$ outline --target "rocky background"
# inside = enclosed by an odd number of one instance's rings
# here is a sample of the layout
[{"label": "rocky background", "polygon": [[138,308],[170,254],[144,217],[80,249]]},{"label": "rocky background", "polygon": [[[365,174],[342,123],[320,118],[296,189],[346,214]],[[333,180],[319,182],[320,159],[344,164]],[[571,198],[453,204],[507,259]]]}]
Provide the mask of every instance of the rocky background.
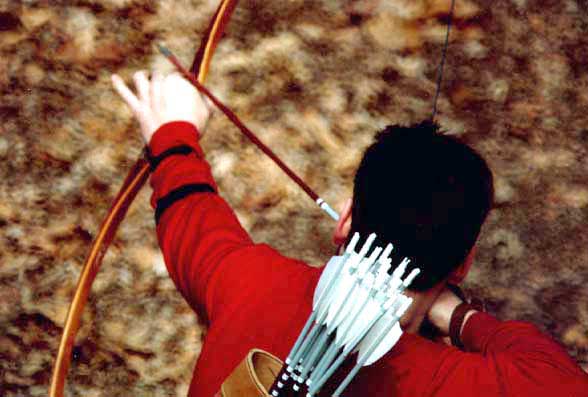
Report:
[{"label": "rocky background", "polygon": [[[85,256],[111,201],[143,146],[131,113],[113,91],[108,78],[115,72],[127,78],[138,69],[172,70],[155,48],[157,42],[166,43],[188,66],[218,1],[208,0],[0,0],[0,396],[45,396],[62,326]],[[530,320],[564,343],[570,353],[585,367],[588,356],[588,0],[457,0],[455,27],[452,32],[438,120],[449,133],[463,137],[487,158],[495,174],[497,204],[482,233],[476,264],[466,285],[468,293],[487,299],[489,310],[500,318]],[[276,1],[242,0],[216,54],[208,84],[271,147],[336,208],[351,194],[352,177],[362,152],[379,129],[389,123],[411,124],[430,116],[450,0],[300,0]],[[169,280],[156,240],[152,210],[149,205],[150,187],[141,192],[119,231],[93,287],[77,340],[66,396],[185,396],[204,330]],[[202,143],[223,193],[255,240],[273,245],[288,254],[318,265],[331,255],[330,230],[334,225],[309,199],[220,115],[215,116]]]}]

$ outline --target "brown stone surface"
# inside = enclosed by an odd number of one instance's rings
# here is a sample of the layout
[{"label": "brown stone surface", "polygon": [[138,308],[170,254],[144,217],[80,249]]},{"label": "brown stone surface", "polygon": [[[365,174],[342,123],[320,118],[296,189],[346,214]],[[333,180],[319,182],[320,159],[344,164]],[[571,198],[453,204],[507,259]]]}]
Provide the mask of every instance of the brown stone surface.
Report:
[{"label": "brown stone surface", "polygon": [[[24,1],[0,0],[0,371],[0,396],[45,396],[63,322],[85,255],[101,221],[125,175],[143,147],[130,112],[110,87],[109,77],[113,71],[127,77],[139,68],[171,71],[171,66],[155,50],[155,42],[164,42],[188,65],[217,1],[183,0]],[[466,285],[469,292],[486,299],[491,312],[501,318],[530,320],[561,341],[580,363],[588,363],[588,60],[588,3],[584,0],[539,1],[535,0],[457,0],[456,23],[452,36],[438,120],[450,133],[460,135],[482,152],[495,172],[497,206],[482,233],[476,264]],[[258,135],[334,206],[340,206],[350,193],[353,173],[363,149],[379,128],[389,123],[411,123],[429,117],[450,0],[268,1],[252,0],[241,3],[216,54],[208,86],[234,109]],[[204,330],[169,281],[156,241],[147,187],[134,203],[107,256],[94,286],[77,341],[66,396],[184,396]],[[215,116],[202,143],[223,193],[255,240],[268,243],[289,254],[319,265],[332,254],[329,231],[334,224],[222,117]]]}]

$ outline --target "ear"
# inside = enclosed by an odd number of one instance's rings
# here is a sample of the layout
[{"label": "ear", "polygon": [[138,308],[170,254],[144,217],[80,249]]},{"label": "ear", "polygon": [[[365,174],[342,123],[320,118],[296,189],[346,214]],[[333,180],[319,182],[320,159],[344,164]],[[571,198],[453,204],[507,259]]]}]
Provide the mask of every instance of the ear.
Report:
[{"label": "ear", "polygon": [[456,285],[460,284],[465,278],[469,272],[473,262],[475,255],[476,250],[476,246],[474,246],[462,264],[451,273],[448,278],[448,283]]},{"label": "ear", "polygon": [[340,214],[340,217],[333,234],[333,241],[337,246],[344,244],[350,231],[351,225],[352,215],[351,217],[352,209],[352,200],[350,197],[345,203]]}]

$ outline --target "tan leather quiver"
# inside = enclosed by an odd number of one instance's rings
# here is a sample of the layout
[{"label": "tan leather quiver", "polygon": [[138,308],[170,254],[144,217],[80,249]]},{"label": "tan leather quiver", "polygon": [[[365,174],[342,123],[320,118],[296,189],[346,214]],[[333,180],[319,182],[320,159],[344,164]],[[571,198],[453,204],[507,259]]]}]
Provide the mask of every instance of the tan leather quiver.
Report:
[{"label": "tan leather quiver", "polygon": [[283,364],[281,360],[271,354],[259,349],[252,349],[224,382],[219,393],[217,393],[217,397],[270,397],[268,390],[271,387]]}]

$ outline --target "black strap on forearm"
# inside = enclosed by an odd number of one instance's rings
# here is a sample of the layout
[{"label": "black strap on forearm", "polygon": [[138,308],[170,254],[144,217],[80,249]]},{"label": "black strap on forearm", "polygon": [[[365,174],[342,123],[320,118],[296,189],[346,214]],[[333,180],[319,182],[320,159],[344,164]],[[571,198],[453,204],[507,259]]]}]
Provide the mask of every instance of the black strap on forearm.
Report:
[{"label": "black strap on forearm", "polygon": [[178,146],[172,147],[166,150],[157,156],[153,156],[150,151],[149,147],[146,147],[146,156],[150,164],[151,171],[154,172],[158,165],[166,158],[173,155],[187,155],[194,152],[193,148],[187,145],[180,145]]},{"label": "black strap on forearm", "polygon": [[175,203],[175,202],[180,200],[191,194],[198,193],[216,193],[214,189],[208,184],[187,184],[173,190],[166,195],[159,199],[157,202],[155,213],[155,220],[157,225],[161,217],[165,210]]}]

